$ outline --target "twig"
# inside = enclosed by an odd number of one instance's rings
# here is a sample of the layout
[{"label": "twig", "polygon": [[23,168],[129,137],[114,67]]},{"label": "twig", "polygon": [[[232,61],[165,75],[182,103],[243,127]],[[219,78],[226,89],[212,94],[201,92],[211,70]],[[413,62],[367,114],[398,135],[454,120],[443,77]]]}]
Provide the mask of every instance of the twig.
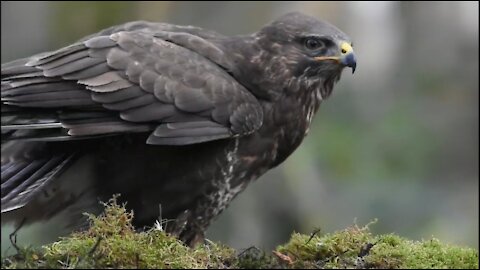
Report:
[{"label": "twig", "polygon": [[161,221],[162,219],[162,206],[159,202],[159,213],[158,220]]},{"label": "twig", "polygon": [[335,254],[325,259],[321,260],[323,264],[324,263],[327,263],[328,261],[332,261],[331,260],[341,256],[348,252],[348,250],[347,250],[345,251],[344,251],[338,254]]},{"label": "twig", "polygon": [[138,253],[136,253],[136,261],[135,259],[136,265],[136,269],[140,269],[140,254]]},{"label": "twig", "polygon": [[97,240],[95,244],[90,251],[89,250],[88,256],[92,256],[94,252],[95,252],[99,245],[102,239],[100,236],[97,239]]},{"label": "twig", "polygon": [[316,229],[311,233],[310,237],[306,243],[304,244],[306,245],[314,238],[316,234],[317,234],[322,230],[319,228],[317,229]]},{"label": "twig", "polygon": [[261,252],[263,251],[258,248],[254,246],[252,246],[244,250],[236,256],[239,257],[240,257],[247,252],[248,252],[253,249],[257,251],[257,252]]},{"label": "twig", "polygon": [[24,224],[26,220],[26,218],[24,217],[17,228],[12,232],[9,236],[10,241],[13,247],[16,249],[18,255],[20,253],[20,249],[16,243],[17,241],[17,233],[21,228]]},{"label": "twig", "polygon": [[358,257],[362,258],[363,257],[367,255],[368,255],[368,254],[373,246],[377,244],[375,243],[368,243],[363,246],[362,246],[358,255]]},{"label": "twig", "polygon": [[272,253],[283,263],[288,263],[286,264],[291,265],[293,264],[293,260],[287,255],[285,255],[277,251],[273,250]]},{"label": "twig", "polygon": [[96,243],[94,245],[87,254],[86,256],[80,258],[75,265],[74,269],[75,268],[77,268],[80,263],[87,257],[91,257],[98,247],[102,239],[100,236],[97,239]]}]

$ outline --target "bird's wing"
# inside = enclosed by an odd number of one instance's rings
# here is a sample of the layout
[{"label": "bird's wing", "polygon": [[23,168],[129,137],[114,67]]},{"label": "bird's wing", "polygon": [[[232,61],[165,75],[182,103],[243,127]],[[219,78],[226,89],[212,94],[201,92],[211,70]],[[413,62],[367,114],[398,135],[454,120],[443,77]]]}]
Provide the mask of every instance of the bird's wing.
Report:
[{"label": "bird's wing", "polygon": [[150,30],[121,31],[106,35],[95,36],[53,52],[46,53],[2,65],[1,97],[2,101],[2,133],[9,139],[51,140],[84,139],[92,136],[151,131],[147,144],[185,145],[250,134],[262,125],[263,113],[260,105],[254,96],[228,74],[228,55],[207,40],[187,32],[154,31]]}]

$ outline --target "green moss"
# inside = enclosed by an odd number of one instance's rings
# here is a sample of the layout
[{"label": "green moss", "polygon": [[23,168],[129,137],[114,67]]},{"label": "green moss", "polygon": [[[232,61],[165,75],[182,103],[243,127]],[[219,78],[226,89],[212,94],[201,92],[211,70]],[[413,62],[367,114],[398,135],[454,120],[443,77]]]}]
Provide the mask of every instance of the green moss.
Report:
[{"label": "green moss", "polygon": [[425,241],[412,241],[393,235],[378,236],[377,244],[372,249],[366,260],[370,265],[376,268],[405,268],[409,269],[414,268],[445,268],[478,269],[478,251],[471,249],[458,247],[442,243],[437,239],[433,239]]},{"label": "green moss", "polygon": [[265,269],[280,268],[278,267],[274,267],[280,264],[270,255],[259,249],[255,247],[251,247],[239,253],[235,260],[235,264],[233,266],[240,269]]},{"label": "green moss", "polygon": [[412,241],[393,234],[373,236],[367,226],[360,228],[356,225],[333,234],[310,237],[306,235],[294,233],[290,241],[286,244],[277,248],[278,251],[294,259],[292,266],[296,268],[361,268],[384,269],[399,269],[451,268],[478,269],[478,251],[473,249],[457,247],[441,243],[436,239],[424,241]]},{"label": "green moss", "polygon": [[463,248],[440,243],[437,239],[416,242],[391,234],[374,236],[369,230],[368,225],[364,227],[353,226],[335,233],[322,235],[318,233],[310,235],[294,233],[288,243],[280,246],[273,252],[265,252],[253,247],[236,254],[235,250],[210,241],[193,249],[189,248],[175,238],[167,234],[159,227],[137,234],[131,224],[133,214],[127,212],[123,206],[119,206],[114,198],[107,204],[105,214],[99,217],[89,216],[91,226],[87,231],[75,233],[52,244],[39,248],[20,248],[18,254],[2,259],[2,268],[16,269],[21,268],[239,268],[243,269],[252,268],[419,268],[478,268],[478,250]]},{"label": "green moss", "polygon": [[364,246],[370,243],[373,237],[366,226],[362,228],[355,226],[332,234],[318,235],[311,236],[295,233],[292,236],[290,241],[286,244],[277,248],[278,251],[295,259],[293,265],[296,268],[336,268],[353,267],[357,266],[357,259]]},{"label": "green moss", "polygon": [[107,206],[104,215],[97,217],[89,215],[91,225],[88,231],[75,233],[66,238],[37,250],[29,249],[21,249],[18,255],[2,259],[2,268],[225,268],[235,258],[233,249],[212,243],[191,249],[175,238],[158,229],[152,229],[148,231],[137,233],[131,224],[133,214],[126,212],[125,208],[117,205],[116,200],[112,199]]}]

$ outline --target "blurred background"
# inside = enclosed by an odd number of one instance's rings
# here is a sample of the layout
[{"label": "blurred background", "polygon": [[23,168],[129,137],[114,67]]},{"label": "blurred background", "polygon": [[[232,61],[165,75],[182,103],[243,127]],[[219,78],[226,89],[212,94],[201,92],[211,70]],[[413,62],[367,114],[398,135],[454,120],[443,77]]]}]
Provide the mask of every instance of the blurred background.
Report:
[{"label": "blurred background", "polygon": [[[207,233],[207,238],[241,249],[254,245],[268,250],[287,241],[292,231],[308,233],[319,227],[326,234],[353,224],[364,225],[378,217],[378,222],[370,227],[374,233],[395,233],[418,240],[434,237],[446,242],[478,248],[479,224],[479,164],[479,100],[479,2],[198,2],[26,2],[1,1],[1,63],[44,51],[53,50],[109,26],[133,20],[146,20],[204,27],[228,35],[253,33],[270,21],[289,11],[300,11],[331,22],[352,37],[358,59],[357,73],[345,72],[331,97],[322,104],[307,138],[294,154],[281,165],[263,176],[240,194],[212,225]],[[54,225],[41,229],[26,227],[17,236],[20,243],[37,244],[51,241],[58,229]],[[8,234],[12,228],[2,228],[2,254],[9,245]]]}]

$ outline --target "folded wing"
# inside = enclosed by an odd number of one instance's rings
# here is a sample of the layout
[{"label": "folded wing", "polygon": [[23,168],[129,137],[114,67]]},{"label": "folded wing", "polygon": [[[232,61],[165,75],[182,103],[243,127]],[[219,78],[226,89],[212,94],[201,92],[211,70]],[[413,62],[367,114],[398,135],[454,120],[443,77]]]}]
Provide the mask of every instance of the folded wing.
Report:
[{"label": "folded wing", "polygon": [[53,52],[46,53],[2,65],[2,134],[5,139],[54,140],[86,139],[98,136],[137,132],[150,132],[147,144],[185,145],[250,134],[261,126],[263,117],[262,110],[256,98],[227,72],[229,64],[228,57],[224,52],[207,40],[188,32],[178,33],[137,29],[132,31],[123,31],[92,37]]}]

